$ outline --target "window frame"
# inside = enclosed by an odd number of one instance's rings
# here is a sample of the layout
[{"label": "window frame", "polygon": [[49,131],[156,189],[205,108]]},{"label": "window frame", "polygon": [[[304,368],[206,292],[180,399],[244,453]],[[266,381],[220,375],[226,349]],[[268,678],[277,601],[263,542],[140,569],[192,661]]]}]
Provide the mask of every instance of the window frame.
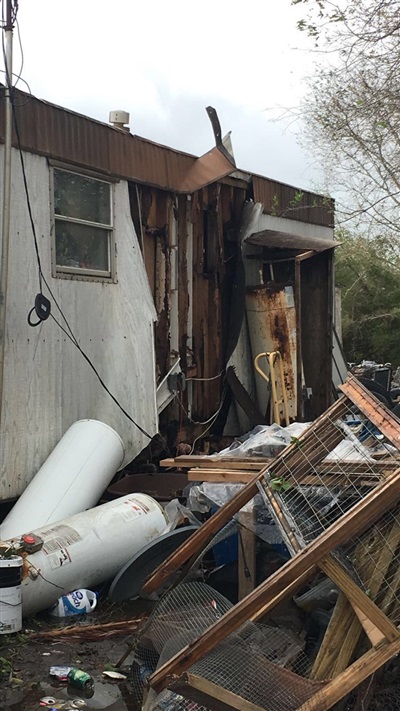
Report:
[{"label": "window frame", "polygon": [[[52,277],[59,279],[63,279],[109,283],[117,283],[115,228],[114,224],[115,204],[115,195],[114,184],[119,181],[108,176],[104,176],[96,172],[54,161],[49,160],[50,174],[50,209],[51,231],[51,251]],[[110,224],[105,224],[62,215],[57,215],[55,211],[55,169],[101,182],[109,186],[110,206]],[[102,229],[106,232],[108,239],[108,258],[109,270],[91,269],[59,265],[57,263],[56,234],[56,224],[58,220],[69,223]]]}]

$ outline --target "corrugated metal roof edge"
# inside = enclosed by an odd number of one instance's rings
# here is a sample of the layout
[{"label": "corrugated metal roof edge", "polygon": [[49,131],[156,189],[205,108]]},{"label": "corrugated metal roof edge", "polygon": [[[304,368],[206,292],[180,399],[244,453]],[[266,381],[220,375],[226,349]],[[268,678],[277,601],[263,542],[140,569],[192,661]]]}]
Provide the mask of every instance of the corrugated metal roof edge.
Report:
[{"label": "corrugated metal roof edge", "polygon": [[[16,89],[17,94],[46,106],[50,110],[56,110],[81,119],[86,122],[108,129],[123,136],[130,136],[135,142],[141,142],[147,146],[151,146],[168,154],[182,156],[186,163],[187,159],[193,160],[193,165],[204,156],[197,156],[156,142],[138,135],[117,128],[109,124],[81,113],[61,106]],[[228,173],[228,168],[219,176],[212,179],[207,184],[223,180],[231,176],[235,179],[238,171],[247,176],[271,183],[275,183],[281,186],[309,193],[317,198],[327,198],[323,194],[297,187],[262,175],[238,168],[232,165],[232,171]],[[129,176],[124,172],[102,170],[103,174],[147,184],[152,187],[184,193],[192,192],[194,190],[180,189],[178,185],[172,185],[152,180],[144,180],[133,171]],[[88,167],[85,164],[72,160],[62,155],[55,155],[47,151],[36,150],[36,154],[71,162],[72,165]],[[329,197],[330,202],[334,206],[334,199]],[[0,142],[3,142],[3,136],[0,134]],[[4,89],[4,85],[0,84],[0,89]],[[202,183],[197,189],[206,185]],[[34,150],[25,146],[27,150]]]},{"label": "corrugated metal roof edge", "polygon": [[[199,156],[165,145],[139,135],[117,128],[111,124],[62,106],[37,97],[31,94],[18,90],[19,93],[38,102],[47,106],[51,109],[56,109],[68,114],[81,118],[94,124],[102,126],[119,134],[126,135],[130,135],[133,139],[141,141],[145,143],[165,150],[171,152],[196,160]],[[0,83],[0,88],[5,89],[4,85]]]}]

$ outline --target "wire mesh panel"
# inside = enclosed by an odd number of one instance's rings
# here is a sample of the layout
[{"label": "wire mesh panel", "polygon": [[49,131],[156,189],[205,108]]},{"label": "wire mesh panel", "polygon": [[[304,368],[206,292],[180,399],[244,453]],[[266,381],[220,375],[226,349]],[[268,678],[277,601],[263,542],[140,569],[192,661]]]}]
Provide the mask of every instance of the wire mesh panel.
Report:
[{"label": "wire mesh panel", "polygon": [[[318,690],[322,685],[299,675],[299,671],[306,673],[308,661],[303,652],[304,642],[285,631],[268,625],[247,622],[236,632],[228,636],[209,653],[193,665],[188,671],[212,682],[245,700],[272,711],[293,711]],[[152,647],[159,656],[157,667],[161,666],[206,629],[233,606],[224,597],[203,582],[183,583],[166,594],[154,613],[141,639],[142,649],[146,638],[148,647]],[[149,711],[160,708],[188,709],[188,700],[164,689],[160,696],[150,690],[144,708]]]},{"label": "wire mesh panel", "polygon": [[[341,418],[327,416],[323,428],[313,432],[304,444],[300,439],[294,443],[297,448],[297,454],[287,461],[283,459],[279,466],[279,470],[265,475],[265,480],[290,524],[290,528],[301,547],[312,541],[360,500],[400,465],[397,450],[385,441],[380,431],[359,413],[355,413],[350,403],[344,408]],[[293,550],[293,540],[286,537],[288,546]]]}]

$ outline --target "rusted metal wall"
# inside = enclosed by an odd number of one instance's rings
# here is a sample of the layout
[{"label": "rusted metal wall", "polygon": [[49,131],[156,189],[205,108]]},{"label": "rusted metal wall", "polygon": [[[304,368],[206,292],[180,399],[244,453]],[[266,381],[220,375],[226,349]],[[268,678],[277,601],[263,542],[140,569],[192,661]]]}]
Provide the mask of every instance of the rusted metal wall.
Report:
[{"label": "rusted metal wall", "polygon": [[[176,195],[147,186],[130,184],[132,214],[137,233],[141,236],[143,256],[157,313],[158,320],[155,328],[158,377],[162,378],[167,372],[176,355],[171,348],[172,319],[176,316],[171,296],[173,261],[171,257],[173,249],[171,224],[176,220],[177,230],[177,268],[178,286],[177,313],[179,353],[182,370],[191,381],[191,416],[193,420],[207,420],[220,406],[222,379],[217,377],[224,368],[228,341],[231,334],[229,326],[233,281],[231,277],[238,251],[238,231],[242,206],[245,199],[245,188],[217,183],[193,193],[190,199],[183,195]],[[188,390],[180,395],[184,409],[188,409]]]}]

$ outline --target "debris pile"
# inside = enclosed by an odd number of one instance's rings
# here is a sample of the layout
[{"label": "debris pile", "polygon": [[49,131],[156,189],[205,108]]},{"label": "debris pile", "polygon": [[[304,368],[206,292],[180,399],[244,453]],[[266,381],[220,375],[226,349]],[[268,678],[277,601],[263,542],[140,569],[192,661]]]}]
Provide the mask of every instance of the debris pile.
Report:
[{"label": "debris pile", "polygon": [[[184,579],[164,596],[135,641],[136,677],[144,682],[145,711],[160,709],[244,709],[276,711],[308,711],[328,709],[347,696],[347,708],[377,709],[384,690],[400,689],[392,674],[396,656],[400,651],[400,431],[396,419],[354,378],[349,376],[340,399],[277,456],[264,462],[236,460],[236,469],[224,458],[205,458],[193,468],[186,456],[186,466],[196,469],[197,482],[202,480],[201,472],[209,472],[209,480],[229,482],[240,471],[244,485],[152,573],[143,587],[144,594],[155,593],[184,565],[184,574],[193,573],[193,564],[212,543],[214,537],[234,516],[239,524],[239,602],[234,605],[209,585]],[[260,584],[255,571],[255,536],[246,524],[251,517],[252,501],[259,494],[291,557]],[[303,619],[303,629],[295,631],[285,624],[285,614],[273,618],[280,605],[295,605]]]}]

